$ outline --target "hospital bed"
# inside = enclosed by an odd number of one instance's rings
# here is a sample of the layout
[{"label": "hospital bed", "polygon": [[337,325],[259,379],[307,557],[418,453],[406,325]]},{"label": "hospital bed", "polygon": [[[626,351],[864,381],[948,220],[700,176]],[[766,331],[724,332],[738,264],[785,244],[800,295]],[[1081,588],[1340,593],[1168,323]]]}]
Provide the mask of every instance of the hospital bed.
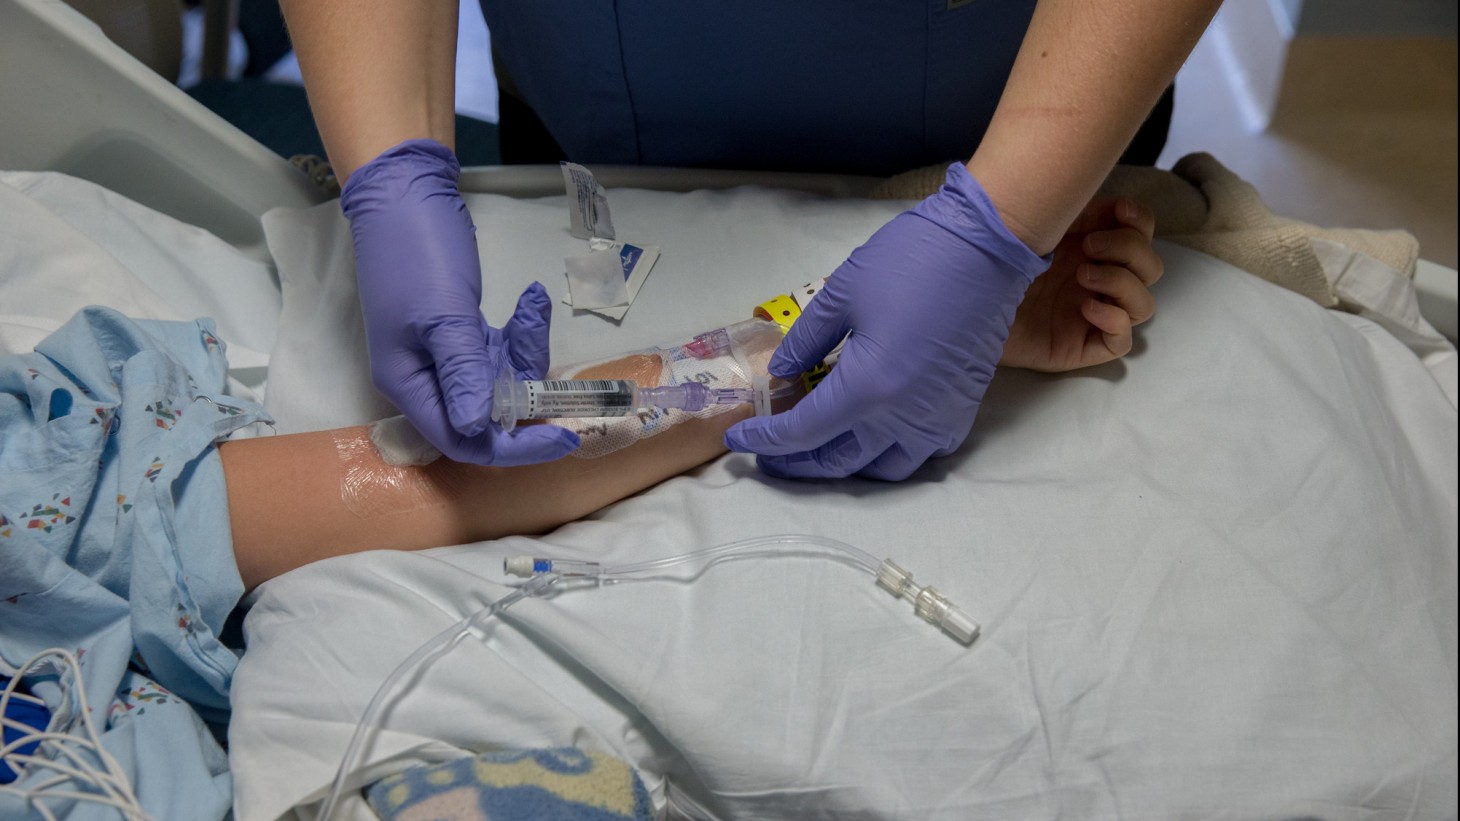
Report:
[{"label": "hospital bed", "polygon": [[[509,590],[501,561],[511,554],[633,562],[767,534],[810,533],[851,543],[936,585],[985,626],[971,648],[946,639],[845,565],[798,556],[716,566],[692,581],[612,585],[526,601],[416,677],[389,708],[352,784],[471,751],[576,746],[617,755],[639,770],[658,810],[672,817],[777,818],[1454,817],[1456,801],[1456,488],[1454,359],[1426,364],[1374,322],[1321,307],[1205,255],[1163,243],[1168,272],[1155,291],[1161,308],[1125,361],[1066,375],[1000,372],[965,448],[904,483],[783,483],[760,476],[749,459],[730,455],[549,534],[412,553],[366,553],[309,566],[269,582],[250,598],[230,742],[238,819],[311,818],[363,710],[383,678],[422,642]],[[0,104],[38,116],[0,118],[0,163],[7,202],[49,229],[28,235],[35,269],[1,271],[0,347],[22,350],[90,301],[158,319],[212,314],[229,346],[235,389],[261,398],[285,431],[367,422],[391,412],[367,385],[342,218],[297,172],[116,51],[59,2],[0,2]],[[900,205],[861,199],[870,179],[595,168],[609,191],[620,238],[662,246],[665,254],[622,324],[560,308],[553,325],[555,361],[582,360],[674,341],[746,317],[758,302],[820,276]],[[464,181],[493,278],[483,309],[499,323],[522,287],[536,278],[561,297],[561,258],[585,251],[569,234],[558,169],[471,169]],[[1417,279],[1427,317],[1454,338],[1454,272],[1423,264]],[[349,817],[374,816],[355,798]]]}]

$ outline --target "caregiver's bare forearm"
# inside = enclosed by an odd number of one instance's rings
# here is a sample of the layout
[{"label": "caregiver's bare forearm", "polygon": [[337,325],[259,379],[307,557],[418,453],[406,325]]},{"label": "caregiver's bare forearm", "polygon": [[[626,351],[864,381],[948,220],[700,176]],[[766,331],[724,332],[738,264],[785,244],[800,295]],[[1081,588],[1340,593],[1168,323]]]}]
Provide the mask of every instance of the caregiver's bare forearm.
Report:
[{"label": "caregiver's bare forearm", "polygon": [[986,134],[968,164],[1012,232],[1039,254],[1051,252],[1067,228],[1098,188],[1195,45],[1221,0],[1039,0],[1007,85]]},{"label": "caregiver's bare forearm", "polygon": [[315,120],[337,176],[343,183],[353,171],[392,146],[409,139],[430,138],[454,148],[454,91],[458,4],[455,0],[282,0],[281,5],[298,58]]},{"label": "caregiver's bare forearm", "polygon": [[549,531],[723,454],[723,431],[750,412],[745,408],[710,418],[686,420],[653,437],[596,459],[567,458],[542,464],[508,468],[465,465],[442,458],[426,466],[399,468],[386,465],[370,443],[366,427],[224,442],[219,448],[226,479],[235,559],[248,589],[270,578],[320,559],[373,549],[417,549]]}]

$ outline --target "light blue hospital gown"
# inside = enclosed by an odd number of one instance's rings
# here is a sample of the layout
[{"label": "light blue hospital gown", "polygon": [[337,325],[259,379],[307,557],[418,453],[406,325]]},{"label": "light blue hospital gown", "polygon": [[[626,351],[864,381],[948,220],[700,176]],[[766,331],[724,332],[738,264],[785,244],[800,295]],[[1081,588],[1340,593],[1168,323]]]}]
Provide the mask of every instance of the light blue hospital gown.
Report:
[{"label": "light blue hospital gown", "polygon": [[[132,321],[109,309],[89,307],[27,354],[0,357],[0,672],[12,671],[42,649],[62,647],[79,656],[89,712],[107,748],[130,776],[143,807],[156,819],[219,819],[228,812],[232,791],[226,756],[203,720],[224,722],[238,653],[219,639],[244,590],[232,552],[225,484],[215,442],[266,417],[262,407],[225,395],[226,353],[207,318],[193,322]],[[76,692],[69,674],[31,677],[26,683],[63,721]],[[116,809],[45,798],[56,817],[115,819]],[[13,794],[0,793],[0,819],[41,817],[38,810]],[[32,769],[17,787],[52,775]]]}]

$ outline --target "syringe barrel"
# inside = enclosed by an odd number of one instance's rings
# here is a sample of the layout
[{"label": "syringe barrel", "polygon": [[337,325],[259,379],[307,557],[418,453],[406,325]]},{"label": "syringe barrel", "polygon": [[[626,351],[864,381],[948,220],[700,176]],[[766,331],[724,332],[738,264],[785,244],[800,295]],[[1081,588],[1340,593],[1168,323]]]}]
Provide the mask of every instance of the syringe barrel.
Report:
[{"label": "syringe barrel", "polygon": [[639,389],[633,380],[517,380],[504,377],[497,381],[493,398],[493,419],[510,431],[518,421],[530,419],[606,417],[627,416],[639,408]]}]

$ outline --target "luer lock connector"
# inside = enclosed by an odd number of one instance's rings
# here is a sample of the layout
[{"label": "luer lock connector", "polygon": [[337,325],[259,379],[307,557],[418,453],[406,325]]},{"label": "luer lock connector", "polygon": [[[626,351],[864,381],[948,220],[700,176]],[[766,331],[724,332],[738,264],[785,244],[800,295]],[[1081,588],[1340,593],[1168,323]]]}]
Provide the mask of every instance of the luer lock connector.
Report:
[{"label": "luer lock connector", "polygon": [[930,585],[922,587],[915,584],[911,574],[889,559],[884,559],[877,573],[877,585],[897,597],[905,599],[912,603],[916,614],[964,645],[969,645],[977,638],[981,626]]}]

